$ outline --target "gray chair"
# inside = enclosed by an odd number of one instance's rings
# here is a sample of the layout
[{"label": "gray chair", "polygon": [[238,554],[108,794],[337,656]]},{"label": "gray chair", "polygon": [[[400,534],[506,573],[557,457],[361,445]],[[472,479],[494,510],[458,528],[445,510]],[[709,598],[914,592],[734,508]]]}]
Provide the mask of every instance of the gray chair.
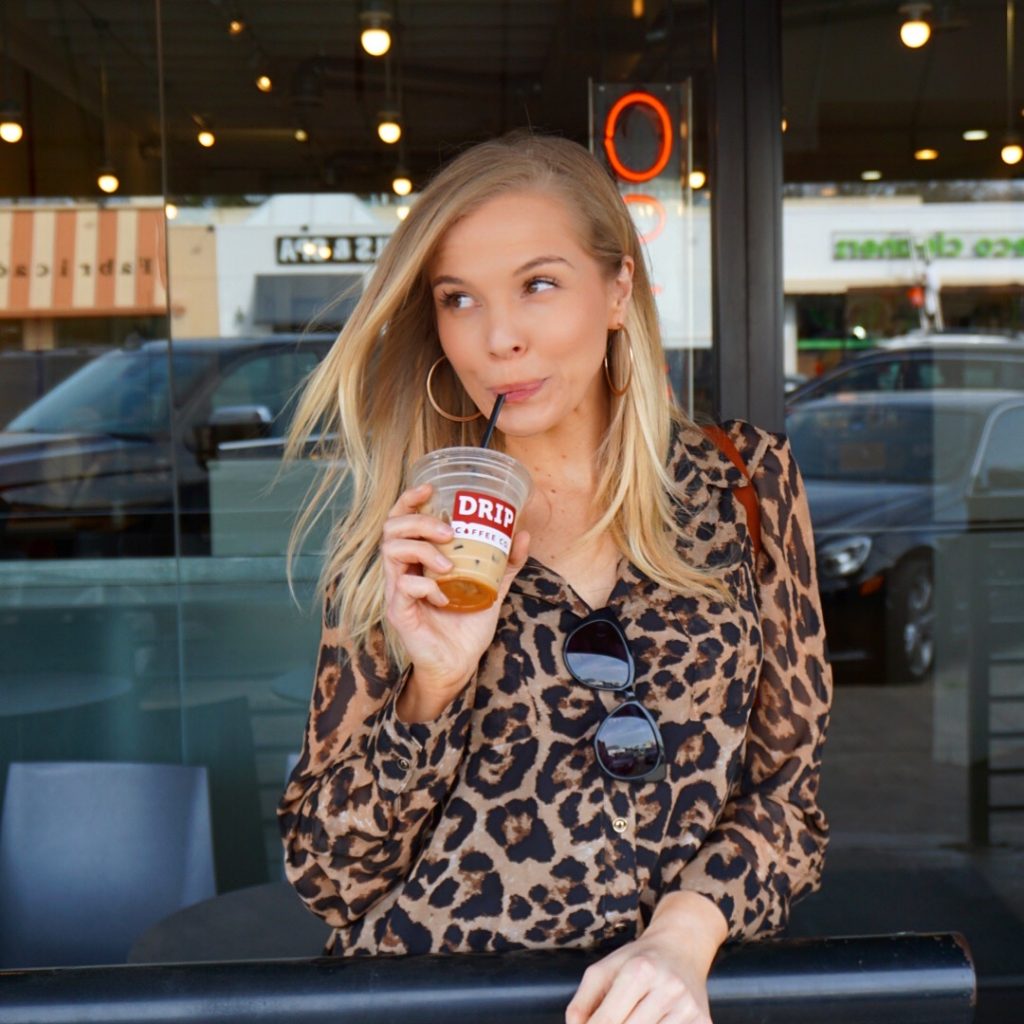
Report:
[{"label": "gray chair", "polygon": [[148,927],[176,910],[216,894],[206,767],[109,762],[42,762],[10,764],[0,825],[0,968],[125,963],[132,942]]}]

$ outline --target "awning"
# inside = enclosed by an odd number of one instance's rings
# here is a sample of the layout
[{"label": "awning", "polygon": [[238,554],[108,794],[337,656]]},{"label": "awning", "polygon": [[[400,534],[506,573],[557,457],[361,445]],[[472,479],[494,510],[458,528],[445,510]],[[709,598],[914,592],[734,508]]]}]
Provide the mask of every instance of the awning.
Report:
[{"label": "awning", "polygon": [[164,210],[160,208],[95,209],[91,208],[14,210],[0,208],[0,317],[58,317],[104,315],[166,315],[166,262]]},{"label": "awning", "polygon": [[292,328],[309,325],[331,328],[340,327],[347,319],[359,298],[363,274],[280,274],[256,276],[253,320],[255,324]]}]

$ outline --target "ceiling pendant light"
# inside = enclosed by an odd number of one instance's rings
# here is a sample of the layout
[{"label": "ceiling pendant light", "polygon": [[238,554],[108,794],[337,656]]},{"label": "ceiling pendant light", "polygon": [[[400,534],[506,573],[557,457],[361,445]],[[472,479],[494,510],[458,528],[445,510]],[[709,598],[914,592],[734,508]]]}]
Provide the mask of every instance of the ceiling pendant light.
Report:
[{"label": "ceiling pendant light", "polygon": [[381,141],[389,145],[397,144],[402,135],[402,130],[400,116],[396,111],[386,111],[380,113],[378,120],[377,133]]},{"label": "ceiling pendant light", "polygon": [[1018,164],[1024,156],[1024,151],[1014,129],[1013,112],[1014,51],[1015,9],[1014,0],[1006,0],[1006,132],[1001,150],[1001,159],[1006,165],[1011,166]]},{"label": "ceiling pendant light", "polygon": [[110,158],[108,115],[108,84],[105,57],[105,46],[108,23],[96,18],[94,25],[98,33],[100,50],[100,87],[102,130],[103,161],[97,175],[97,186],[103,193],[112,194],[118,190],[120,183]]},{"label": "ceiling pendant light", "polygon": [[937,160],[939,156],[939,151],[931,147],[922,147],[914,151],[914,159],[921,161],[930,161]]},{"label": "ceiling pendant light", "polygon": [[300,127],[295,129],[293,135],[296,142],[305,143],[309,141],[309,135],[306,129]]},{"label": "ceiling pendant light", "polygon": [[930,3],[906,3],[899,8],[899,13],[905,16],[899,30],[901,42],[908,48],[915,49],[923,47],[930,39],[932,30],[929,21],[925,18],[930,13],[932,8]]},{"label": "ceiling pendant light", "polygon": [[[24,133],[23,116],[19,104],[12,99],[6,99],[0,107],[0,139],[13,145],[21,140]],[[11,94],[11,65],[9,53],[9,33],[7,21],[7,5],[3,10],[3,49],[4,91],[9,97]]]},{"label": "ceiling pendant light", "polygon": [[1024,149],[1021,145],[1019,140],[1013,135],[1008,135],[1005,140],[1001,150],[1001,158],[1004,163],[1011,166],[1020,163],[1024,155]]},{"label": "ceiling pendant light", "polygon": [[199,115],[193,115],[193,120],[197,129],[196,140],[203,148],[211,148],[216,143],[216,137],[210,125],[206,119]]},{"label": "ceiling pendant light", "polygon": [[271,77],[265,73],[261,73],[256,78],[255,82],[258,90],[264,93],[268,93],[272,91],[273,87],[273,83]]},{"label": "ceiling pendant light", "polygon": [[383,4],[371,2],[365,6],[359,17],[361,26],[360,42],[363,49],[370,56],[379,57],[385,55],[392,46],[391,25],[392,17],[390,12]]},{"label": "ceiling pendant light", "polygon": [[245,21],[238,12],[233,12],[228,22],[228,32],[230,36],[235,37],[241,36],[245,32],[246,26]]},{"label": "ceiling pendant light", "polygon": [[113,168],[108,165],[104,165],[98,172],[97,181],[97,185],[100,190],[107,194],[113,194],[118,190],[120,183],[117,175]]},{"label": "ceiling pendant light", "polygon": [[688,175],[688,182],[691,189],[696,190],[703,188],[706,183],[706,173],[700,169],[695,169]]},{"label": "ceiling pendant light", "polygon": [[21,110],[17,104],[12,102],[6,102],[0,109],[0,138],[5,142],[12,144],[19,142],[22,138],[24,133]]},{"label": "ceiling pendant light", "polygon": [[392,189],[395,194],[401,197],[407,197],[412,191],[412,182],[404,168],[400,167],[396,169],[392,182]]}]

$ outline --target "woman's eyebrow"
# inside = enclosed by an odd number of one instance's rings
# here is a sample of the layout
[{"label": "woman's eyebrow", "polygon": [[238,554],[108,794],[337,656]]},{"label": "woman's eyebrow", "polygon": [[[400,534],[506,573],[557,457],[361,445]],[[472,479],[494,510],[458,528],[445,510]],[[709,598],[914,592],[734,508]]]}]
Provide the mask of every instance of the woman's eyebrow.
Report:
[{"label": "woman's eyebrow", "polygon": [[544,255],[532,259],[521,266],[514,272],[516,276],[526,273],[539,266],[551,263],[560,263],[572,267],[571,263],[563,257],[555,255]]},{"label": "woman's eyebrow", "polygon": [[[572,268],[572,263],[563,257],[554,255],[543,255],[529,260],[514,271],[513,276],[520,276],[540,266],[555,263],[560,263]],[[431,289],[443,285],[465,286],[466,282],[462,279],[451,275],[440,275],[430,281]]]}]

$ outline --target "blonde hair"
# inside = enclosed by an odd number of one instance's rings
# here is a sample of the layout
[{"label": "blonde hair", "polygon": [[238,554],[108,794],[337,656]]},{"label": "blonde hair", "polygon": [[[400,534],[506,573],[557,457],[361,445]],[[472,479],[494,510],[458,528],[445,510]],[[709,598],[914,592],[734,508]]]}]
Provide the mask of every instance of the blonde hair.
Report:
[{"label": "blonde hair", "polygon": [[[610,333],[608,363],[612,381],[630,383],[623,397],[613,399],[611,420],[597,457],[601,469],[594,506],[605,510],[580,543],[609,530],[619,550],[649,577],[670,590],[726,598],[721,580],[682,561],[675,544],[683,532],[676,518],[675,483],[666,470],[673,422],[688,422],[669,397],[655,305],[638,236],[625,205],[606,172],[582,146],[568,140],[519,132],[469,148],[445,167],[425,189],[389,241],[367,287],[328,355],[312,376],[298,404],[286,444],[285,459],[300,455],[310,434],[321,432],[318,454],[326,465],[294,527],[288,549],[289,575],[295,551],[348,482],[351,490],[348,512],[331,530],[320,584],[321,592],[336,581],[332,606],[351,641],[361,645],[376,627],[383,628],[396,662],[405,657],[386,623],[384,585],[379,546],[385,518],[405,486],[410,465],[422,454],[442,447],[478,443],[482,423],[458,424],[442,419],[427,402],[425,383],[430,366],[443,354],[436,328],[433,298],[425,271],[449,228],[497,195],[538,191],[564,199],[576,218],[582,246],[613,276],[627,255],[634,261],[633,287],[623,330]],[[433,391],[441,407],[454,413],[475,411],[451,372],[437,372]]]}]

